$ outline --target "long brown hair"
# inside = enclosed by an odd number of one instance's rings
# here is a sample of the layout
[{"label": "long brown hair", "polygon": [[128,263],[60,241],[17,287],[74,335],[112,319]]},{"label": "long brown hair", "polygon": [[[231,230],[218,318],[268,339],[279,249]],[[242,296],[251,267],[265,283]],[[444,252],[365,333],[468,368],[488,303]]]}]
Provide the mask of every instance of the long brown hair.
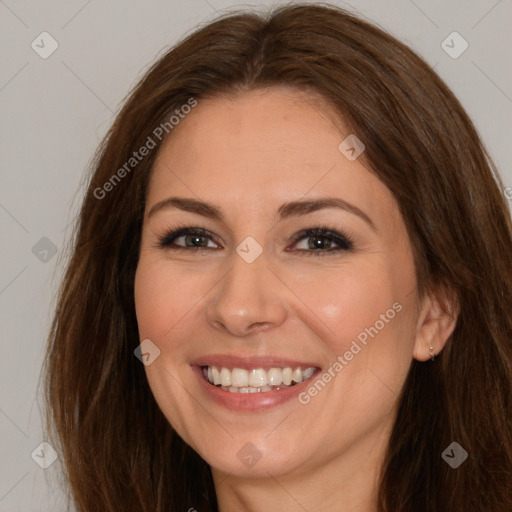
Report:
[{"label": "long brown hair", "polygon": [[[434,362],[413,362],[399,400],[399,409],[381,476],[378,510],[389,512],[511,512],[512,503],[512,228],[502,183],[470,119],[447,86],[420,57],[385,32],[340,9],[316,4],[283,7],[266,16],[249,13],[227,15],[196,31],[158,60],[133,90],[98,151],[72,243],[70,260],[58,297],[44,371],[48,407],[47,428],[52,443],[60,448],[74,503],[83,512],[218,510],[209,466],[174,433],[151,394],[142,364],[133,354],[139,343],[133,293],[147,184],[160,142],[153,132],[185,104],[221,94],[280,85],[320,93],[366,146],[365,163],[396,197],[413,245],[420,295],[442,285],[458,298],[460,312],[456,328],[445,349]],[[440,455],[454,440],[468,452],[468,459],[455,470]],[[157,147],[131,168],[125,165],[146,142],[151,136]]]}]

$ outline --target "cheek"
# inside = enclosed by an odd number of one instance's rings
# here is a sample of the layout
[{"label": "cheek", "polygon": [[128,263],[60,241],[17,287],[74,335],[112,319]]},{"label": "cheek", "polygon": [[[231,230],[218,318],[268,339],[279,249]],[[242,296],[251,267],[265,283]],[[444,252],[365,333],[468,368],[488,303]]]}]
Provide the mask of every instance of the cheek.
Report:
[{"label": "cheek", "polygon": [[171,265],[164,261],[152,261],[150,257],[141,256],[135,277],[135,305],[140,337],[149,338],[156,341],[166,339],[166,335],[179,326],[180,321],[191,311],[201,295],[204,281],[202,285],[194,274],[173,271]]},{"label": "cheek", "polygon": [[355,263],[348,263],[337,268],[316,269],[310,276],[300,280],[294,279],[297,284],[294,289],[298,297],[302,299],[307,309],[311,309],[317,317],[321,319],[325,327],[323,339],[331,351],[337,354],[342,353],[349,348],[351,341],[355,339],[368,328],[379,322],[382,314],[394,317],[395,311],[392,304],[400,300],[402,293],[401,286],[397,284],[393,274],[385,265],[363,265]]},{"label": "cheek", "polygon": [[[325,424],[335,424],[342,420],[356,432],[378,423],[393,407],[410,365],[412,357],[412,331],[413,294],[409,294],[415,284],[414,267],[398,267],[391,262],[381,262],[368,264],[348,263],[335,271],[331,269],[322,273],[317,270],[315,279],[305,280],[300,294],[308,299],[308,304],[328,328],[323,331],[322,342],[328,353],[328,359],[324,374],[330,391],[317,400],[317,390],[310,388],[303,398],[305,402],[311,400],[314,413],[325,418]],[[325,413],[324,399],[340,405]],[[351,411],[348,419],[346,411]],[[401,268],[397,273],[394,268]]]},{"label": "cheek", "polygon": [[[158,260],[150,255],[142,253],[137,268],[134,285],[135,305],[140,340],[149,339],[159,348],[160,353],[154,363],[144,366],[149,386],[156,401],[171,425],[182,434],[188,431],[195,431],[188,420],[193,415],[194,409],[190,407],[190,400],[180,370],[183,360],[182,349],[183,345],[175,342],[184,336],[180,329],[185,330],[187,316],[197,302],[197,292],[192,274],[188,276],[171,270],[170,262]],[[188,442],[193,445],[192,439],[186,437]]]},{"label": "cheek", "polygon": [[379,402],[386,411],[400,388],[410,366],[413,346],[413,293],[415,282],[414,266],[411,260],[396,266],[396,260],[386,259],[380,254],[364,262],[358,261],[348,262],[335,269],[331,268],[321,271],[317,269],[310,277],[297,282],[296,294],[305,300],[307,308],[303,308],[304,316],[309,307],[325,326],[321,336],[326,355],[327,368],[331,368],[335,393],[345,403],[347,399],[346,392],[356,398],[354,403],[346,403],[350,410],[364,409],[365,405],[375,407]]}]

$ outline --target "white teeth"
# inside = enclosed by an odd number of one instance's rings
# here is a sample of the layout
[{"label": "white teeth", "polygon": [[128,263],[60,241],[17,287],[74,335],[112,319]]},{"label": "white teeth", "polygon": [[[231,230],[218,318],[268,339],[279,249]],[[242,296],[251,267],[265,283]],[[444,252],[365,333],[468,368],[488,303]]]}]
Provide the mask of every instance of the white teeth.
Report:
[{"label": "white teeth", "polygon": [[292,369],[291,367],[277,368],[270,368],[266,370],[262,368],[257,368],[249,370],[241,368],[235,368],[231,369],[224,367],[208,366],[203,368],[203,375],[210,383],[216,386],[220,386],[224,391],[244,393],[266,392],[285,388],[300,383],[310,378],[315,373],[315,368],[311,367],[303,369],[299,367]]},{"label": "white teeth", "polygon": [[292,373],[292,380],[297,383],[302,382],[302,372],[300,368],[296,368]]},{"label": "white teeth", "polygon": [[303,380],[305,380],[309,378],[313,375],[314,371],[314,368],[307,368],[302,372],[302,376]]},{"label": "white teeth", "polygon": [[220,373],[216,366],[214,366],[210,368],[212,368],[212,372],[213,380],[209,379],[210,382],[213,382],[214,385],[219,385],[221,384]]},{"label": "white teeth", "polygon": [[234,368],[231,373],[231,385],[235,387],[247,387],[249,384],[249,374],[247,370],[238,368]]},{"label": "white teeth", "polygon": [[264,386],[260,388],[248,387],[240,387],[240,388],[232,386],[219,386],[222,390],[235,393],[252,393],[272,391],[289,388],[289,386],[282,385],[278,387]]},{"label": "white teeth", "polygon": [[281,369],[277,368],[270,368],[267,373],[267,382],[269,385],[278,386],[283,383],[282,382],[282,374]]},{"label": "white teeth", "polygon": [[249,375],[249,386],[257,388],[264,386],[267,384],[267,376],[265,370],[261,369],[252,369]]},{"label": "white teeth", "polygon": [[289,367],[282,369],[282,374],[283,384],[288,385],[290,385],[292,381],[292,369]]},{"label": "white teeth", "polygon": [[220,375],[220,384],[223,386],[231,386],[231,373],[228,369],[223,367],[221,370]]}]

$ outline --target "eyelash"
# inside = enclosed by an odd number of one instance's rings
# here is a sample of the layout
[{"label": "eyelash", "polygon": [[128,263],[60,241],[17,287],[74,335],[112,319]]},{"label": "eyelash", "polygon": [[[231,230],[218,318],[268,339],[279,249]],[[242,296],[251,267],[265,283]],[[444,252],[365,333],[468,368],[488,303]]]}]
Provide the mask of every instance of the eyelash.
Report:
[{"label": "eyelash", "polygon": [[[326,249],[299,249],[296,251],[312,256],[322,256],[343,251],[347,252],[352,250],[354,245],[352,240],[349,236],[339,233],[325,225],[319,227],[302,230],[292,237],[293,243],[295,244],[305,238],[316,237],[321,237],[331,241],[338,245],[338,247]],[[213,242],[219,244],[215,240],[213,234],[204,228],[200,227],[182,226],[176,226],[167,231],[164,235],[160,237],[155,247],[168,250],[192,250],[196,251],[203,250],[212,250],[212,248],[206,247],[187,247],[176,245],[172,245],[175,240],[183,236],[194,235],[210,238]]]}]

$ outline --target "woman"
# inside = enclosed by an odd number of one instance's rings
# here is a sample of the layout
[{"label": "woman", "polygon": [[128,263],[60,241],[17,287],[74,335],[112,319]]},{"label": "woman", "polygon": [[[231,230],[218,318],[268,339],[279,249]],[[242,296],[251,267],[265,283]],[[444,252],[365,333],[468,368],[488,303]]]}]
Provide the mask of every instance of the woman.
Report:
[{"label": "woman", "polygon": [[511,221],[498,176],[467,114],[447,87],[425,62],[389,35],[337,8],[302,4],[279,9],[267,18],[253,14],[230,15],[203,27],[160,58],[133,91],[99,151],[83,206],[49,341],[47,368],[48,425],[61,448],[74,501],[80,511],[276,510],[413,511],[512,511],[512,330]]}]

